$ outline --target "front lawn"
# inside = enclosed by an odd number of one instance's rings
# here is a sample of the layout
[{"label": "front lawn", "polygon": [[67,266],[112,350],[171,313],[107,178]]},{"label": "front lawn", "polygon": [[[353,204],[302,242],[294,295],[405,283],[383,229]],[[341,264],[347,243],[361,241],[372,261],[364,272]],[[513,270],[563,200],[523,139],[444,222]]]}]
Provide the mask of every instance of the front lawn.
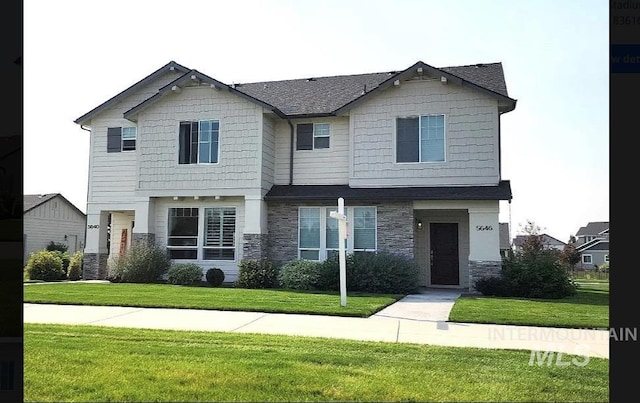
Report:
[{"label": "front lawn", "polygon": [[24,286],[24,303],[37,303],[120,306],[225,310],[332,315],[362,317],[368,317],[401,298],[405,295],[369,294],[352,292],[347,294],[347,307],[340,306],[340,293],[325,292],[319,293],[265,289],[250,289],[219,287],[193,287],[162,284],[104,283],[66,283],[33,284]]},{"label": "front lawn", "polygon": [[105,401],[167,401],[171,402],[256,401],[389,401],[521,401],[588,402],[609,400],[609,359],[562,356],[563,361],[570,362],[573,358],[584,365],[540,365],[531,351],[502,350],[356,341],[286,336],[151,330],[79,326],[24,324],[24,402]]},{"label": "front lawn", "polygon": [[609,285],[605,285],[580,285],[576,295],[560,299],[536,299],[465,296],[457,299],[448,319],[453,322],[543,326],[573,328],[609,328]]}]

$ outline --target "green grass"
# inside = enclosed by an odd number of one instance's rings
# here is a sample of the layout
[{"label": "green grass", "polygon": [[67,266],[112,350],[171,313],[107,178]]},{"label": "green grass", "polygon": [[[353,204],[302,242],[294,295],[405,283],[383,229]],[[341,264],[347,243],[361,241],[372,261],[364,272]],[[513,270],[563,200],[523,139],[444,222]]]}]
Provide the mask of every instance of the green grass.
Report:
[{"label": "green grass", "polygon": [[[24,402],[109,401],[246,401],[491,401],[523,401],[588,402],[609,400],[609,360],[591,357],[584,366],[537,365],[530,351],[499,350],[369,342],[284,336],[129,329],[99,327],[25,324],[24,345]],[[564,354],[561,360],[570,362],[573,356]],[[577,357],[578,362],[585,362],[585,357]]]},{"label": "green grass", "polygon": [[290,291],[269,289],[250,289],[219,287],[192,287],[163,284],[97,283],[66,283],[37,284],[24,286],[23,299],[25,303],[40,303],[147,307],[250,311],[286,313],[317,314],[362,317],[367,317],[400,299],[403,295],[351,293],[347,294],[347,307],[342,307],[340,303],[340,294],[327,292],[319,293]]},{"label": "green grass", "polygon": [[457,299],[449,316],[449,321],[468,323],[486,323],[575,328],[609,328],[609,285],[605,285],[580,285],[576,295],[561,299],[531,299],[464,296]]}]

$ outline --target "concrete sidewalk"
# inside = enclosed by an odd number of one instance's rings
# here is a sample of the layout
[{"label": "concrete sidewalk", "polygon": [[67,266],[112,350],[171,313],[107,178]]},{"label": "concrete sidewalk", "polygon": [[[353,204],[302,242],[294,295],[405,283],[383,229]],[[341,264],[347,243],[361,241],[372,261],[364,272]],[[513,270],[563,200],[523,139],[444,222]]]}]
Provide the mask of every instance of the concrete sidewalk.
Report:
[{"label": "concrete sidewalk", "polygon": [[24,323],[36,323],[110,326],[117,327],[272,334],[349,339],[355,340],[439,345],[445,346],[513,349],[559,352],[584,356],[609,358],[609,330],[566,329],[520,326],[460,323],[447,322],[449,313],[460,292],[447,290],[429,290],[423,293],[410,295],[384,309],[368,318],[354,318],[334,316],[203,310],[39,304],[24,304]]}]

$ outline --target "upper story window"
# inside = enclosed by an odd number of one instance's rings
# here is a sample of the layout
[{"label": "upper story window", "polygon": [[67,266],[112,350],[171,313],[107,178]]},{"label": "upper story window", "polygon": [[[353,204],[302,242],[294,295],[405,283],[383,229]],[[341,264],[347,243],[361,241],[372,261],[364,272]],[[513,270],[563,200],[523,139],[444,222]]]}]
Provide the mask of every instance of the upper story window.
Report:
[{"label": "upper story window", "polygon": [[397,118],[396,135],[396,162],[400,163],[417,162],[445,162],[445,119],[444,115],[424,115],[417,117]]},{"label": "upper story window", "polygon": [[107,152],[111,152],[132,151],[136,149],[136,143],[137,131],[135,127],[109,127],[107,130]]},{"label": "upper story window", "polygon": [[186,121],[180,122],[179,135],[179,164],[192,164],[217,163],[219,159],[219,120],[203,120],[201,121]]},{"label": "upper story window", "polygon": [[306,124],[296,124],[296,131],[297,136],[296,147],[297,150],[302,150],[325,149],[330,147],[330,123],[308,123]]}]

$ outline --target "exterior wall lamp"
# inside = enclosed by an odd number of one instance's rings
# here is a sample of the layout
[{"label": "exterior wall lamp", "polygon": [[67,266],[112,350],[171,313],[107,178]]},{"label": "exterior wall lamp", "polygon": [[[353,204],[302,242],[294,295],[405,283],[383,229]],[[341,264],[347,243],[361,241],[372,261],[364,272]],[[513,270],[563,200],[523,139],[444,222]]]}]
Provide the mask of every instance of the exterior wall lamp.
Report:
[{"label": "exterior wall lamp", "polygon": [[423,228],[423,224],[421,220],[416,220],[416,227],[418,230],[422,230]]}]

